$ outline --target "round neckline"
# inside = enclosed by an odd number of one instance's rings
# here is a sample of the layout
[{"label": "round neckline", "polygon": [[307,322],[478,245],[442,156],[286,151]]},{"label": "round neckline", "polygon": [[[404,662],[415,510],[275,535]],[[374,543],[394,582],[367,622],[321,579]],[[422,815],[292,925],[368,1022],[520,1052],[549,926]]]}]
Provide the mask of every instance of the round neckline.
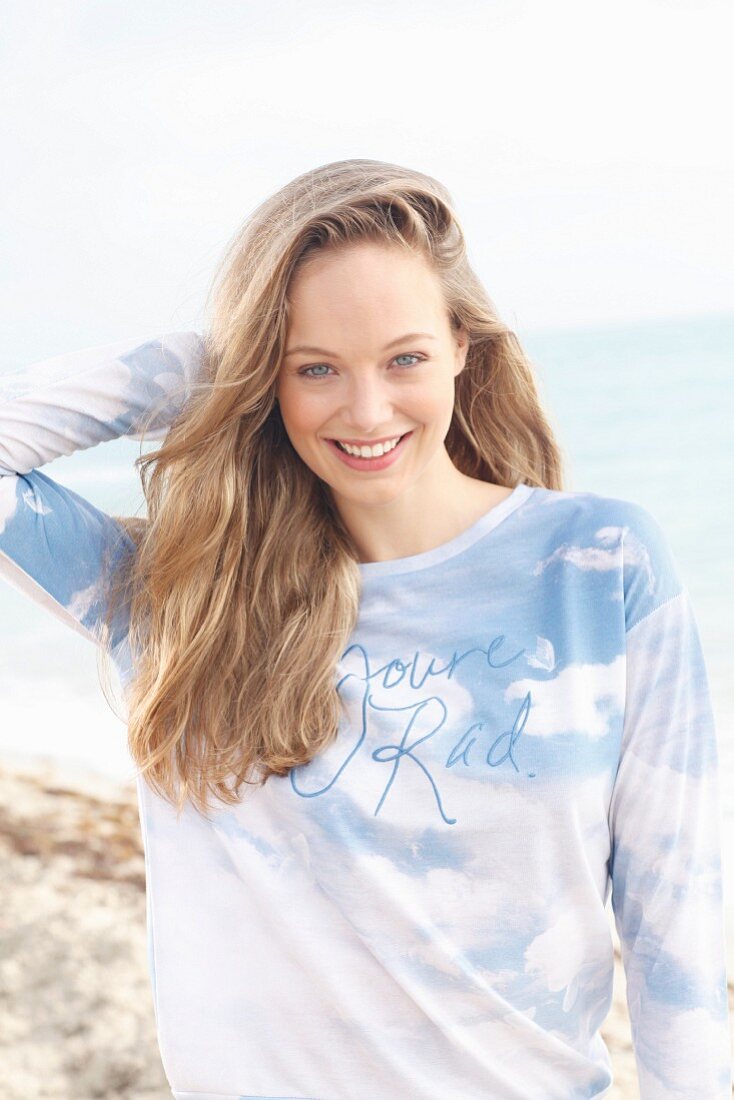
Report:
[{"label": "round neckline", "polygon": [[521,481],[511,493],[463,531],[449,540],[426,551],[400,558],[374,562],[357,563],[363,580],[411,572],[423,569],[445,561],[466,549],[496,527],[534,492],[534,488]]}]

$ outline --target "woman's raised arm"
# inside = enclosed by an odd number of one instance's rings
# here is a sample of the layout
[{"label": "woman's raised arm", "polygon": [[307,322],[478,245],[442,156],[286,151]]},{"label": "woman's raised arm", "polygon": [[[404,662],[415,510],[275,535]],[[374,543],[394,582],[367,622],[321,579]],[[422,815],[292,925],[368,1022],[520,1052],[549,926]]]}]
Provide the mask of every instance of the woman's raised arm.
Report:
[{"label": "woman's raised arm", "polygon": [[184,405],[192,383],[198,379],[203,357],[203,339],[197,332],[178,332],[144,340],[127,340],[53,357],[0,377],[0,474],[24,474],[59,457],[122,436],[140,440],[147,425],[145,439],[161,440]]},{"label": "woman's raised arm", "polygon": [[194,383],[199,379],[203,360],[203,339],[197,332],[179,332],[149,339],[122,341],[45,360],[0,377],[0,576],[94,643],[99,642],[98,627],[104,611],[102,576],[103,563],[133,549],[133,543],[118,521],[37,469],[56,458],[121,436],[161,440],[181,411]]}]

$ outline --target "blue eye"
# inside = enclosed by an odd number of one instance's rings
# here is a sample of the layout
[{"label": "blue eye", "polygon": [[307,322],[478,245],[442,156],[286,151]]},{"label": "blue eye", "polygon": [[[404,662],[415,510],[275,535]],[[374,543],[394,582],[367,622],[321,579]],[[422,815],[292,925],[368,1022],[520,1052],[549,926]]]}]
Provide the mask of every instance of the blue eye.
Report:
[{"label": "blue eye", "polygon": [[297,373],[311,377],[324,377],[324,375],[308,375],[307,372],[311,371],[317,368],[326,366],[326,364],[315,364],[315,365],[305,368]]},{"label": "blue eye", "polygon": [[[328,367],[327,364],[320,363],[306,367],[298,371],[298,374],[308,377],[317,378],[323,378],[328,376],[325,374],[311,374],[310,372],[320,367]],[[425,356],[412,353],[404,353],[394,358],[393,363],[399,359],[417,359],[419,362],[424,360]],[[412,363],[404,365],[403,369],[407,369],[417,364]]]}]

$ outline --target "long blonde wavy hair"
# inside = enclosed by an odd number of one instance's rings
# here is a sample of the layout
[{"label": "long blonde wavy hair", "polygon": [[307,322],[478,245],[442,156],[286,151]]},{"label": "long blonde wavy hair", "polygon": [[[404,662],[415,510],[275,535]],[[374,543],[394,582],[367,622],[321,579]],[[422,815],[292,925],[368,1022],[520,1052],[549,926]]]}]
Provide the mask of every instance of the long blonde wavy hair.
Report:
[{"label": "long blonde wavy hair", "polygon": [[137,458],[148,518],[115,517],[135,543],[135,551],[122,559],[112,580],[106,622],[109,628],[124,599],[129,613],[129,643],[135,671],[127,698],[129,751],[146,782],[181,812],[186,800],[206,815],[209,794],[229,805],[239,801],[242,783],[262,783],[312,759],[337,736],[341,709],[334,669],[346,648],[357,617],[360,594],[359,555],[325,485],[298,456],[285,431],[275,394],[289,324],[289,285],[303,263],[317,251],[373,240],[423,257],[440,280],[452,328],[463,326],[470,336],[466,363],[455,381],[455,407],[445,444],[453,464],[466,475],[512,488],[519,483],[562,489],[562,458],[537,393],[532,366],[515,335],[502,320],[468,262],[464,235],[447,189],[435,179],[416,170],[374,160],[352,159],[326,164],[298,176],[256,208],[229,245],[209,292],[211,319],[205,332],[202,377],[159,448]]}]

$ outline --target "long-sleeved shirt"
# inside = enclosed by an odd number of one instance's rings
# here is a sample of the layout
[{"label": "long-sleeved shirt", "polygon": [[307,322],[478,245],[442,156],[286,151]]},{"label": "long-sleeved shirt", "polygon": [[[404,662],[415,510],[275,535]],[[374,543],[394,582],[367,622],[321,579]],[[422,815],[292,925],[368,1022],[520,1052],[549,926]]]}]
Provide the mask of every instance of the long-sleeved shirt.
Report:
[{"label": "long-sleeved shirt", "polygon": [[[687,589],[658,520],[638,503],[588,492],[552,490],[519,482],[510,495],[453,539],[409,557],[360,564],[362,587],[358,621],[334,673],[344,708],[337,740],[306,765],[247,789],[235,807],[217,803],[207,818],[187,806],[181,817],[138,776],[137,788],[146,861],[148,957],[160,1052],[176,1100],[576,1100],[607,1095],[612,1081],[610,1056],[599,1031],[612,1002],[613,964],[609,895],[620,940],[642,1100],[728,1100],[731,1090],[717,743],[701,642]],[[145,438],[164,438],[201,366],[202,340],[196,333],[177,333],[53,358],[0,379],[0,574],[97,645],[104,602],[103,562],[134,547],[115,519],[37,469],[56,457],[122,435],[138,438],[151,407],[159,409]],[[120,623],[112,654],[123,685],[131,679],[125,621]]]}]

